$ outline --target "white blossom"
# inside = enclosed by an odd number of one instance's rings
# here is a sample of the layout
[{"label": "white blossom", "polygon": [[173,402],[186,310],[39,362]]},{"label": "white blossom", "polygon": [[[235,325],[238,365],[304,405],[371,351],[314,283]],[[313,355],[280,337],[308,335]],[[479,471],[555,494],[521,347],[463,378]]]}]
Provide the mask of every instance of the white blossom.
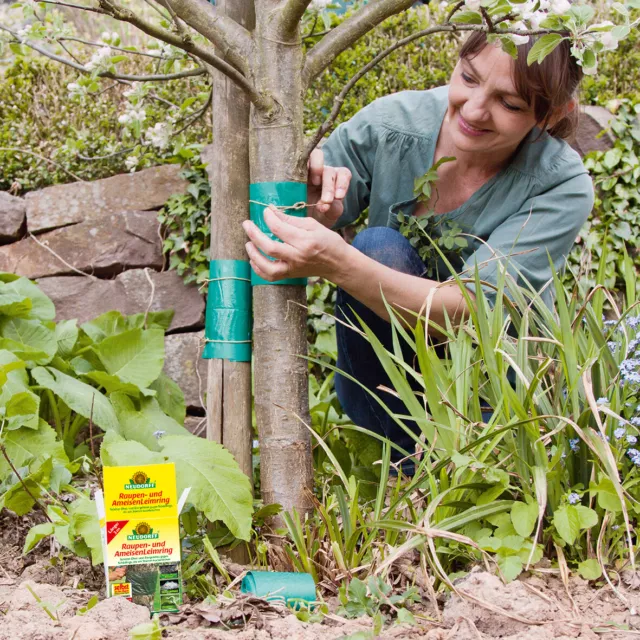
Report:
[{"label": "white blossom", "polygon": [[99,49],[92,57],[90,61],[85,65],[85,69],[91,71],[105,66],[106,61],[110,58],[112,54],[112,49],[108,46],[104,46]]},{"label": "white blossom", "polygon": [[465,0],[465,4],[468,9],[474,11],[479,11],[481,6],[481,0]]},{"label": "white blossom", "polygon": [[134,172],[136,168],[139,163],[139,159],[137,156],[133,155],[132,156],[128,156],[125,161],[125,165],[127,169],[131,172]]},{"label": "white blossom", "polygon": [[[530,36],[526,35],[510,34],[510,39],[517,45],[526,44],[529,40]],[[527,30],[527,26],[521,21],[512,24],[512,28],[516,30]]]},{"label": "white blossom", "polygon": [[20,41],[24,43],[27,38],[27,37],[31,32],[32,28],[32,24],[28,24],[17,31],[17,36]]},{"label": "white blossom", "polygon": [[569,0],[550,0],[549,12],[553,14],[558,14],[558,15],[566,13],[571,7]]},{"label": "white blossom", "polygon": [[77,83],[67,83],[67,89],[69,93],[69,97],[74,97],[83,95],[84,91],[82,86]]},{"label": "white blossom", "polygon": [[127,102],[125,112],[118,117],[118,121],[123,125],[138,123],[142,124],[146,118],[146,113],[143,107],[136,108],[133,104]]},{"label": "white blossom", "polygon": [[166,149],[169,145],[171,134],[171,130],[167,123],[158,123],[152,128],[148,128],[145,134],[147,142],[153,146],[161,150]]},{"label": "white blossom", "polygon": [[330,4],[331,4],[332,0],[312,0],[311,4],[311,8],[316,9],[323,9]]}]

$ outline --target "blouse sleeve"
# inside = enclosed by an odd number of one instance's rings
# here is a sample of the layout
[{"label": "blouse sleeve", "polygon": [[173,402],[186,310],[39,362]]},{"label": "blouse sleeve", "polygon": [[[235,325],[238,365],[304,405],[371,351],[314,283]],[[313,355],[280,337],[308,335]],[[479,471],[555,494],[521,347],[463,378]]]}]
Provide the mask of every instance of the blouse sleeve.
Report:
[{"label": "blouse sleeve", "polygon": [[[562,268],[580,230],[590,213],[594,202],[593,184],[588,174],[580,174],[548,190],[525,201],[521,208],[495,229],[486,242],[467,259],[460,275],[464,278],[475,278],[475,265],[478,265],[480,279],[496,286],[498,279],[498,265],[502,264],[507,273],[511,275],[519,286],[527,287],[526,281],[537,291],[541,291],[544,286],[552,277],[551,261],[556,272]],[[482,286],[489,304],[495,304],[496,291],[490,287]],[[543,298],[548,305],[553,301],[553,292],[548,288],[543,294]],[[475,285],[469,282],[468,288],[475,293]]]},{"label": "blouse sleeve", "polygon": [[374,101],[360,110],[348,121],[340,124],[332,133],[322,147],[325,165],[336,167],[347,167],[352,173],[351,182],[344,200],[344,211],[332,228],[339,229],[355,222],[365,208],[369,205],[374,162],[378,143],[377,122],[379,107],[378,101]]}]

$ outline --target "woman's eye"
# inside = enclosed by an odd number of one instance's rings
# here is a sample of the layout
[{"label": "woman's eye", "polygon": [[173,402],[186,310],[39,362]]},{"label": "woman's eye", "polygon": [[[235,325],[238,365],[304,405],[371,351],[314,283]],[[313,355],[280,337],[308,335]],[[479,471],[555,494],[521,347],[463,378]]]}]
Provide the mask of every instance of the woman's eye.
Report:
[{"label": "woman's eye", "polygon": [[464,81],[468,83],[473,83],[473,79],[467,74],[465,72],[461,72],[461,76]]},{"label": "woman's eye", "polygon": [[509,104],[509,103],[503,100],[502,102],[504,107],[508,110],[514,112],[522,111],[521,110],[521,108],[517,106]]}]

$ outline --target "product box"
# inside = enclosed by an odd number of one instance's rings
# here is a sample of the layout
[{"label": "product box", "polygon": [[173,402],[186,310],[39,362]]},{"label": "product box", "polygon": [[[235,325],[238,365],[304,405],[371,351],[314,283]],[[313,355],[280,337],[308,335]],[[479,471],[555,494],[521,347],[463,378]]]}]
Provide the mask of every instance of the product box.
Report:
[{"label": "product box", "polygon": [[107,596],[123,596],[135,603],[147,606],[152,613],[175,612],[182,603],[182,583],[178,504],[174,463],[104,468],[104,517],[101,522],[107,579]]}]

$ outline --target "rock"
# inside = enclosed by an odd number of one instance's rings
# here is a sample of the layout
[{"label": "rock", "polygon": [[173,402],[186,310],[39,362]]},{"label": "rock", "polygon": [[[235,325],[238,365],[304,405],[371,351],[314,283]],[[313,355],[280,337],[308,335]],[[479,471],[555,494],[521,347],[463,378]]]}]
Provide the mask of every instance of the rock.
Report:
[{"label": "rock", "polygon": [[87,220],[99,220],[111,214],[126,210],[144,210],[157,209],[163,205],[172,194],[185,192],[188,183],[178,175],[182,169],[176,165],[162,165],[131,174],[123,174],[92,182],[77,182],[69,184],[52,186],[26,195],[28,229],[34,234],[59,227],[78,223]]},{"label": "rock", "polygon": [[[103,276],[113,275],[127,269],[147,266],[159,270],[163,263],[160,238],[158,234],[158,223],[155,212],[128,211],[106,215],[99,220],[88,221],[42,234],[37,240],[26,238],[10,245],[0,247],[0,271],[7,271],[32,278],[72,274],[73,270],[67,263],[81,271]],[[38,243],[46,244],[57,256]]]},{"label": "rock", "polygon": [[194,435],[202,437],[206,437],[206,417],[195,416],[187,415],[185,419],[184,425],[187,430]]},{"label": "rock", "polygon": [[[109,310],[116,310],[126,315],[145,312],[149,306],[152,288],[143,269],[134,269],[122,273],[113,280],[100,280],[79,276],[46,277],[38,280],[38,285],[52,300],[56,307],[56,321],[78,318],[78,325],[88,321]],[[186,286],[175,271],[160,272],[146,270],[153,285],[153,298],[150,311],[173,309],[175,313],[169,331],[184,330],[196,330],[202,328],[204,323],[204,300],[195,286]]]},{"label": "rock", "polygon": [[605,151],[613,146],[614,138],[610,133],[604,134],[598,138],[598,134],[608,127],[614,115],[605,108],[597,106],[586,106],[581,109],[578,128],[574,139],[570,141],[572,147],[578,151],[582,157],[591,151]]},{"label": "rock", "polygon": [[3,244],[16,241],[20,238],[23,232],[26,210],[26,205],[23,199],[15,197],[5,192],[0,192],[0,244]]},{"label": "rock", "polygon": [[157,311],[169,309],[176,310],[169,330],[196,330],[204,327],[205,299],[199,292],[197,287],[192,285],[185,285],[181,277],[174,271],[157,272],[147,271],[153,285],[153,289],[144,270],[137,269],[124,272],[117,277],[117,282],[122,285],[127,302],[126,309],[127,314],[137,313],[146,311],[151,300],[150,311]]},{"label": "rock", "polygon": [[187,411],[205,411],[200,398],[204,399],[207,381],[207,361],[200,357],[204,332],[197,333],[186,333],[170,335],[165,339],[165,361],[164,372],[179,385],[184,394]]},{"label": "rock", "polygon": [[38,279],[37,284],[46,295],[50,297],[56,308],[56,321],[76,318],[79,325],[92,319],[110,310],[118,310],[123,312],[124,293],[120,284],[115,280],[102,280],[79,276],[60,276]]}]

